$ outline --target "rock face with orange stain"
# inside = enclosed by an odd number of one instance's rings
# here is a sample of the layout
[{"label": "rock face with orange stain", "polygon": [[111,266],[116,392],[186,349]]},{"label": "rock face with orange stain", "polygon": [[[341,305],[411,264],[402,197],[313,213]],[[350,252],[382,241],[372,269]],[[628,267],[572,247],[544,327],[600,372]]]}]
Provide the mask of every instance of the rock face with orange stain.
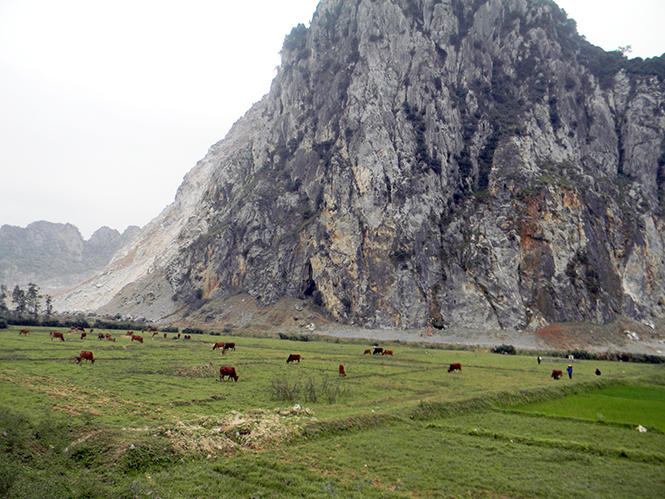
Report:
[{"label": "rock face with orange stain", "polygon": [[91,308],[157,320],[184,311],[191,315],[216,299],[246,293],[264,307],[286,298],[309,300],[338,322],[374,327],[478,327],[534,329],[556,321],[608,322],[620,314],[641,321],[665,316],[665,244],[662,218],[665,195],[665,60],[629,61],[617,53],[606,53],[579,37],[571,20],[553,4],[520,0],[386,1],[322,0],[309,28],[299,24],[285,39],[280,68],[270,90],[186,176],[173,202],[116,256],[104,272],[58,300],[63,309]]}]

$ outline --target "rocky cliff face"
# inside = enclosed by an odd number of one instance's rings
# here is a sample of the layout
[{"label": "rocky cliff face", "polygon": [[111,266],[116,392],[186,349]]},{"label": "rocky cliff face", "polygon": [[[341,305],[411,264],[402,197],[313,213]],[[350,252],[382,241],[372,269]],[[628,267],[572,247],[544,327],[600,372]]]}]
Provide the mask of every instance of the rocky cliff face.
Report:
[{"label": "rocky cliff face", "polygon": [[17,284],[23,287],[32,282],[38,285],[42,292],[51,293],[63,288],[70,287],[94,275],[103,269],[119,249],[140,232],[137,226],[128,227],[122,235],[117,231],[104,226],[95,232],[89,240],[84,240],[77,228],[70,224],[63,224],[40,221],[31,224],[24,228],[7,225],[0,226],[0,283],[5,284],[11,290]]},{"label": "rocky cliff face", "polygon": [[186,177],[174,202],[98,277],[61,302],[82,308],[98,308],[114,297],[112,308],[157,319],[184,307],[196,308],[203,300],[245,292],[268,305],[285,296],[313,300],[339,321],[373,327],[468,326],[476,327],[535,328],[552,321],[582,320],[604,322],[622,314],[638,320],[665,316],[663,209],[665,149],[665,58],[627,61],[620,53],[606,53],[577,36],[574,22],[548,0],[322,0],[309,28],[299,25],[285,39],[279,72],[268,95],[251,109]]}]

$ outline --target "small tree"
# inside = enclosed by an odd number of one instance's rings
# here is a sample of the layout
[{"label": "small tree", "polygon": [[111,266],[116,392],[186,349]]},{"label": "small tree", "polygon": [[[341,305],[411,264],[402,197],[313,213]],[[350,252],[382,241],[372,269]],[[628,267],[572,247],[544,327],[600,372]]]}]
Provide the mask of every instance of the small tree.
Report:
[{"label": "small tree", "polygon": [[6,316],[9,311],[8,307],[7,306],[6,300],[8,296],[8,289],[6,285],[2,284],[1,286],[0,284],[0,315],[5,316]]},{"label": "small tree", "polygon": [[48,319],[52,314],[53,316],[53,308],[52,299],[51,295],[46,295],[45,298],[45,315]]},{"label": "small tree", "polygon": [[17,283],[12,293],[12,300],[15,305],[15,311],[18,318],[21,318],[25,312],[26,306],[26,298],[24,290],[23,291]]},{"label": "small tree", "polygon": [[29,283],[28,288],[26,295],[26,305],[30,314],[31,312],[35,319],[38,318],[39,311],[40,307],[40,299],[41,297],[39,293],[40,289],[37,285],[33,283]]}]

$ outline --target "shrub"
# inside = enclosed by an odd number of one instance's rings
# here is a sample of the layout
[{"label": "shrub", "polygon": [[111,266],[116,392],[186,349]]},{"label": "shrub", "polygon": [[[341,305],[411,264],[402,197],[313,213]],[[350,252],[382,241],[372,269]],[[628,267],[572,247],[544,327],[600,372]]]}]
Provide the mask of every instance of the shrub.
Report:
[{"label": "shrub", "polygon": [[492,351],[493,353],[514,355],[516,354],[516,350],[514,346],[502,344],[493,348]]},{"label": "shrub", "polygon": [[290,385],[288,380],[279,379],[273,379],[271,383],[271,398],[275,400],[280,400],[292,402],[299,396],[300,390],[300,384],[297,380],[293,382],[293,385]]},{"label": "shrub", "polygon": [[49,327],[53,328],[62,327],[61,322],[57,319],[43,319],[41,323],[41,325],[45,327]]},{"label": "shrub", "polygon": [[283,333],[279,332],[281,333],[278,333],[279,338],[283,340],[298,341],[302,341],[306,342],[311,340],[310,336],[306,335],[291,335]]},{"label": "shrub", "polygon": [[8,327],[8,325],[6,319],[2,318],[0,318],[0,329],[7,329]]},{"label": "shrub", "polygon": [[204,332],[202,329],[198,328],[186,328],[182,330],[182,334],[189,334],[189,335],[193,334],[197,334],[201,335],[205,333]]},{"label": "shrub", "polygon": [[593,353],[591,353],[585,350],[576,349],[572,351],[568,351],[567,356],[568,356],[572,355],[575,359],[586,360],[595,360],[597,359],[597,355]]}]

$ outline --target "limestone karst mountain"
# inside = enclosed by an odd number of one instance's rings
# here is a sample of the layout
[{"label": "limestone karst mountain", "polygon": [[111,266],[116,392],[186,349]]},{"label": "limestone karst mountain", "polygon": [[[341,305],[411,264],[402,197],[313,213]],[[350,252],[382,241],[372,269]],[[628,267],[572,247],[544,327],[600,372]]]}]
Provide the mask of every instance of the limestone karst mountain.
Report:
[{"label": "limestone karst mountain", "polygon": [[122,235],[116,230],[105,227],[98,229],[88,240],[84,240],[78,229],[74,225],[39,221],[30,224],[24,228],[7,225],[0,226],[0,282],[11,288],[16,285],[24,287],[31,282],[37,284],[44,293],[51,293],[63,288],[68,288],[96,274],[106,266],[116,251],[128,243],[140,231],[137,226],[129,226]]},{"label": "limestone karst mountain", "polygon": [[102,309],[159,320],[179,310],[194,310],[205,301],[244,292],[267,305],[289,296],[313,301],[338,321],[374,327],[464,326],[532,329],[554,321],[584,320],[603,323],[620,314],[641,321],[665,315],[663,212],[665,148],[665,58],[627,60],[620,52],[605,52],[578,36],[574,23],[550,0],[322,0],[308,28],[300,24],[285,38],[280,69],[269,94],[255,104],[185,177],[174,201],[100,274],[55,303],[61,308]]}]

